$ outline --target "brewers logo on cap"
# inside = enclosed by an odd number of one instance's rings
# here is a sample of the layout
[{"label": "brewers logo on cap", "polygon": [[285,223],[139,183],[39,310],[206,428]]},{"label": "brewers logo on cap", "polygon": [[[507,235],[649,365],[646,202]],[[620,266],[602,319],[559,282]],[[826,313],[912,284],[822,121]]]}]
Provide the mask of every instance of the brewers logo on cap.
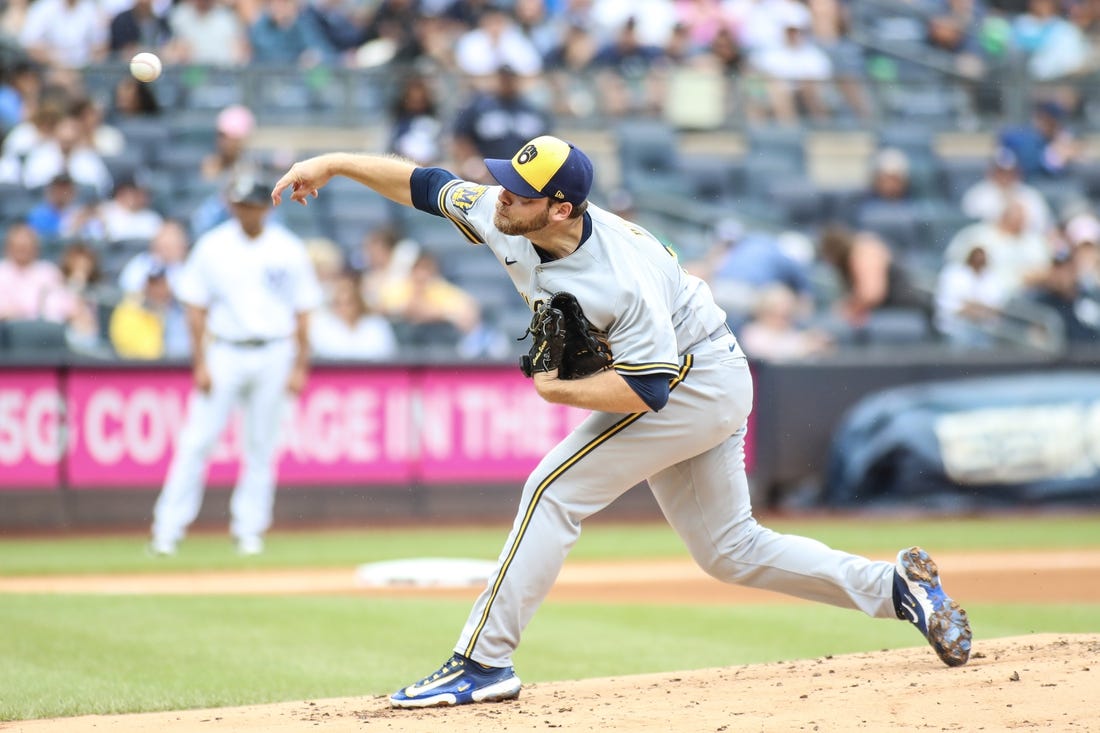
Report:
[{"label": "brewers logo on cap", "polygon": [[541,198],[550,197],[575,204],[585,201],[591,189],[593,174],[592,163],[586,155],[570,143],[552,136],[542,136],[532,140],[523,146],[511,160],[497,159],[485,159],[486,166],[498,183],[511,192],[527,198]]}]

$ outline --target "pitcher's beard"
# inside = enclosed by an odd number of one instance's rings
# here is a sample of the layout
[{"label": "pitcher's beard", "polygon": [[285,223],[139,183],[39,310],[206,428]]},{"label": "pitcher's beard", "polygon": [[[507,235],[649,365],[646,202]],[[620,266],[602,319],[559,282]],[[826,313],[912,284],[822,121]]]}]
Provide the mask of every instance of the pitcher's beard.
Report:
[{"label": "pitcher's beard", "polygon": [[495,212],[493,222],[495,227],[502,233],[507,235],[518,236],[525,235],[543,228],[548,225],[549,217],[549,209],[547,208],[531,219],[526,221],[519,221],[504,218],[499,212]]}]

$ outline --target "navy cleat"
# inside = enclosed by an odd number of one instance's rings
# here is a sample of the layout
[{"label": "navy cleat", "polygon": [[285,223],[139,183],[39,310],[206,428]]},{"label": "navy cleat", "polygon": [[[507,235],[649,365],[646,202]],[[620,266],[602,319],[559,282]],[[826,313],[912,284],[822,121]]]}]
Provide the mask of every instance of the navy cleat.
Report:
[{"label": "navy cleat", "polygon": [[940,582],[937,565],[921,547],[913,547],[899,552],[895,570],[893,596],[895,610],[898,618],[908,620],[921,631],[942,661],[949,666],[962,666],[968,661],[971,649],[972,634],[966,612],[944,592]]},{"label": "navy cleat", "polygon": [[480,702],[494,702],[518,698],[522,684],[512,667],[487,667],[456,653],[441,668],[428,677],[398,691],[389,697],[391,706],[397,708],[417,708],[437,706],[449,706]]}]

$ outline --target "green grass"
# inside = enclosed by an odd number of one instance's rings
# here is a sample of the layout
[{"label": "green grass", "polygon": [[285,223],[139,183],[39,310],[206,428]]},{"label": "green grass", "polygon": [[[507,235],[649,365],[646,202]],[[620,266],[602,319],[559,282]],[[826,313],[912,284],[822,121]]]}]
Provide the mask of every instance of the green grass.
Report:
[{"label": "green grass", "polygon": [[[0,538],[0,575],[18,575],[180,571],[203,569],[333,567],[355,565],[365,562],[423,556],[495,558],[506,536],[507,525],[469,528],[420,528],[274,532],[269,538],[267,552],[258,558],[237,558],[225,533],[201,533],[186,539],[177,558],[152,559],[144,554],[145,535],[20,538]],[[975,549],[1100,547],[1100,514],[1044,517],[1027,516],[966,520],[915,520],[869,516],[848,519],[812,520],[767,519],[763,522],[774,530],[813,537],[839,549],[862,553],[890,553],[907,544],[921,544],[938,552]],[[621,559],[687,557],[681,540],[663,523],[628,525],[592,520],[570,556],[576,559]]]},{"label": "green grass", "polygon": [[[0,720],[208,707],[327,697],[383,694],[430,672],[447,656],[468,610],[467,602],[340,597],[132,597],[5,595],[0,624],[19,631],[0,636]],[[868,620],[859,613],[821,606],[789,605],[744,607],[552,603],[543,608],[530,627],[515,662],[522,677],[529,682],[681,670],[914,646],[924,643],[907,624]],[[978,604],[970,610],[979,639],[1036,632],[1095,632],[1100,621],[1100,606],[1003,606]]]},{"label": "green grass", "polygon": [[[0,594],[0,720],[205,707],[338,696],[383,694],[432,671],[449,653],[469,609],[469,601],[341,596],[221,597],[36,595]],[[560,603],[544,606],[528,629],[515,659],[522,678],[530,682],[689,669],[913,646],[924,643],[907,624],[868,620],[861,614],[825,606],[790,604],[737,607]],[[267,553],[259,558],[238,558],[225,534],[200,533],[183,543],[179,557],[157,560],[143,555],[143,535],[0,538],[0,575],[59,573],[152,572],[247,568],[348,567],[367,561],[422,556],[495,557],[508,528],[490,527],[273,532]],[[979,520],[913,520],[868,516],[820,521],[772,518],[764,523],[777,530],[814,537],[843,550],[886,556],[905,544],[919,543],[939,551],[1045,548],[1100,547],[1100,515],[1003,517]],[[1100,605],[967,604],[978,639],[1042,632],[1097,632],[1100,628]],[[579,560],[687,557],[680,540],[665,524],[627,525],[593,521],[571,555]]]}]

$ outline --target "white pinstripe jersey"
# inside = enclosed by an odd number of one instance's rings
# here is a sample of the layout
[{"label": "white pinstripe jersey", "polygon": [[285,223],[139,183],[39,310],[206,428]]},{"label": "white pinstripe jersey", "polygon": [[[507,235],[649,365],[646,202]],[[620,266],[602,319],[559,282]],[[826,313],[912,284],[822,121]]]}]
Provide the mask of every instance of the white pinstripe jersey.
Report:
[{"label": "white pinstripe jersey", "polygon": [[667,374],[674,377],[679,371],[681,357],[725,324],[726,314],[716,304],[707,283],[683,270],[674,255],[646,230],[590,204],[591,234],[579,249],[564,258],[543,263],[527,237],[501,234],[493,225],[494,210],[501,188],[456,180],[439,189],[438,207],[472,243],[486,244],[504,266],[518,292],[532,309],[537,301],[551,297],[556,292],[567,291],[576,296],[590,322],[606,333],[614,358],[614,369],[624,375]]}]

